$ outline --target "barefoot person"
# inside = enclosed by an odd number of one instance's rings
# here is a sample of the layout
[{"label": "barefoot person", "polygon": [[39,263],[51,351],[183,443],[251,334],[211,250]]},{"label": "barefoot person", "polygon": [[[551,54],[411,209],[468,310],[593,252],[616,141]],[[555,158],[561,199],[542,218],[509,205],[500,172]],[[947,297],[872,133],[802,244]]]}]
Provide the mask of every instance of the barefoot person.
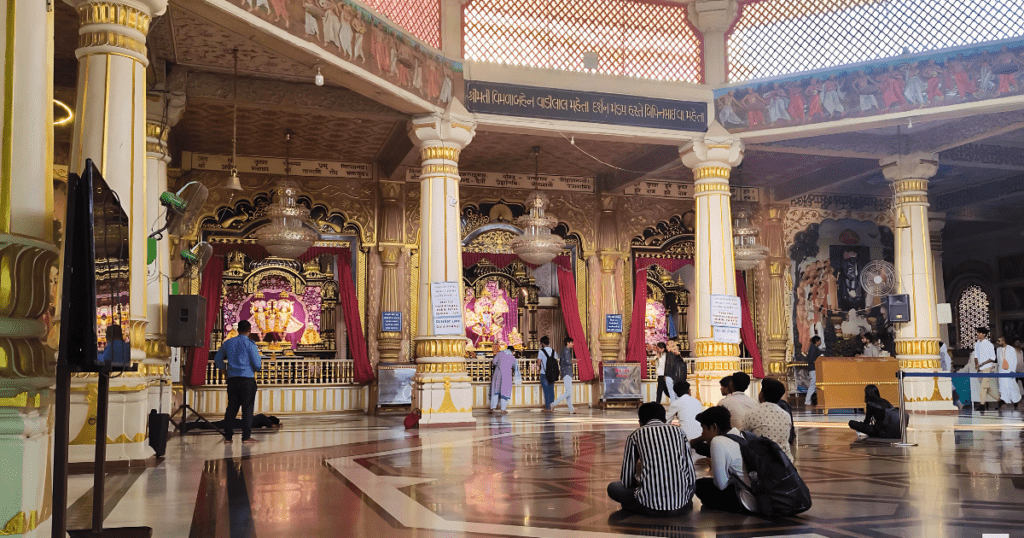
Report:
[{"label": "barefoot person", "polygon": [[257,389],[254,372],[261,370],[261,358],[257,346],[249,337],[251,325],[247,320],[238,322],[237,329],[239,335],[224,342],[215,357],[215,363],[218,369],[226,371],[228,399],[228,406],[225,414],[226,432],[226,442],[231,444],[233,433],[230,424],[235,419],[240,407],[242,411],[242,443],[256,443],[256,440],[251,438],[251,430],[253,419],[253,411]]}]

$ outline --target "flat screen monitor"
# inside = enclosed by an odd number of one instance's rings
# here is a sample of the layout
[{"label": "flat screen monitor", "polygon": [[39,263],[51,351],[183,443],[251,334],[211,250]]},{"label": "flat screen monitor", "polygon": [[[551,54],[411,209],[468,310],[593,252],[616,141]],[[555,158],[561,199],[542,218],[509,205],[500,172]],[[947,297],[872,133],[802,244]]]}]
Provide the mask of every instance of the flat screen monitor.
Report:
[{"label": "flat screen monitor", "polygon": [[98,371],[106,361],[116,368],[130,364],[129,296],[130,288],[130,224],[118,193],[111,189],[91,161],[87,160],[82,175],[70,174],[66,224],[67,233],[64,248],[61,342],[60,352],[72,371]]}]

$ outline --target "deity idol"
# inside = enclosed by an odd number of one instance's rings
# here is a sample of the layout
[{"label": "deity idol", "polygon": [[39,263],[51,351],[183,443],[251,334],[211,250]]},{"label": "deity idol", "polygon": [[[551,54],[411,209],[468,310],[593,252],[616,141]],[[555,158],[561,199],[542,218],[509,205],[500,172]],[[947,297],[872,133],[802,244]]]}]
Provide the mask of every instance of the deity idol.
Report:
[{"label": "deity idol", "polygon": [[474,345],[484,342],[491,342],[496,336],[501,334],[504,324],[504,315],[510,311],[507,293],[498,287],[496,282],[490,281],[486,285],[480,296],[472,301],[471,306],[467,307],[466,314],[467,327],[478,337],[475,341]]}]

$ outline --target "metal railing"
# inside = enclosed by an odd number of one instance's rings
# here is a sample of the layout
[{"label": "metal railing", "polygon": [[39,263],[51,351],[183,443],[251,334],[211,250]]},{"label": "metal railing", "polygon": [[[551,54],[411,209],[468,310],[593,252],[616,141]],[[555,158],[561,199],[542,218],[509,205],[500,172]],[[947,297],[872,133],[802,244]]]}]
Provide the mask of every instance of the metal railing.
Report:
[{"label": "metal railing", "polygon": [[[354,384],[354,369],[352,360],[329,359],[278,358],[273,360],[265,358],[262,363],[263,369],[254,375],[258,385],[341,385]],[[226,375],[218,369],[211,360],[207,365],[206,378],[206,385],[226,385]]]}]

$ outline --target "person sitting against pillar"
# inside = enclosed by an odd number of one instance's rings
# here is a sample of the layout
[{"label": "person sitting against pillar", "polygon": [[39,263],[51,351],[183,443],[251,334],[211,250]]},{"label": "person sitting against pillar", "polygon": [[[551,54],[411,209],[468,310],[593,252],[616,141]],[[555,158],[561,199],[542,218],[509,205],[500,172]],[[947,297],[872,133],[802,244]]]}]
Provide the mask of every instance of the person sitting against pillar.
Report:
[{"label": "person sitting against pillar", "polygon": [[627,437],[619,481],[609,484],[607,490],[610,498],[621,504],[623,510],[652,517],[677,515],[691,508],[696,480],[696,476],[685,432],[680,428],[667,424],[664,406],[656,402],[646,402],[638,410],[638,418],[641,426]]},{"label": "person sitting against pillar", "polygon": [[861,435],[885,439],[895,439],[901,437],[899,422],[899,410],[888,401],[881,397],[879,390],[876,385],[866,385],[865,390],[865,421],[849,421],[849,426]]},{"label": "person sitting against pillar", "polygon": [[758,407],[758,403],[744,393],[750,385],[750,378],[748,374],[741,372],[737,372],[727,377],[729,385],[728,389],[729,393],[717,405],[727,408],[730,412],[733,427],[739,429],[744,428],[744,420],[747,415]]}]

